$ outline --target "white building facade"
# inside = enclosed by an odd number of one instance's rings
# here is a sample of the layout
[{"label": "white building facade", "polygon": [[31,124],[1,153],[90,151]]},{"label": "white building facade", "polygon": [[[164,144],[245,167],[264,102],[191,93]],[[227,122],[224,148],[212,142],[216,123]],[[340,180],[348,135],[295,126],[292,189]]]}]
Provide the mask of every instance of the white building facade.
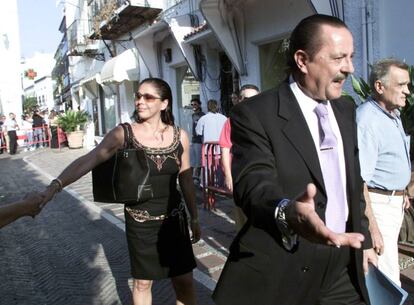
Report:
[{"label": "white building facade", "polygon": [[11,112],[15,113],[17,117],[20,117],[22,113],[22,83],[20,69],[20,46],[18,21],[17,0],[12,0],[10,1],[2,1],[0,4],[0,113],[7,115]]},{"label": "white building facade", "polygon": [[[191,133],[191,110],[189,106],[191,98],[199,97],[205,110],[208,99],[217,99],[223,113],[228,114],[231,107],[231,93],[237,93],[241,85],[248,83],[255,84],[263,91],[277,85],[286,78],[285,69],[286,62],[285,51],[288,46],[288,37],[299,20],[316,12],[334,15],[344,20],[354,35],[356,76],[367,77],[370,63],[382,57],[393,56],[404,59],[410,64],[414,63],[414,40],[409,39],[409,32],[413,26],[409,13],[414,7],[414,2],[407,0],[397,0],[391,3],[385,0],[350,0],[346,1],[336,0],[223,0],[143,1],[99,1],[73,0],[71,5],[66,5],[67,11],[72,10],[72,15],[67,13],[68,36],[73,35],[71,67],[72,97],[79,102],[82,109],[87,109],[93,113],[95,124],[95,135],[103,135],[121,121],[128,121],[134,109],[134,93],[140,80],[150,76],[164,78],[170,85],[173,92],[173,113],[177,123]],[[115,5],[112,15],[96,24],[96,19],[109,4]],[[83,23],[82,30],[70,31],[70,22]],[[352,91],[348,84],[347,91]]]}]

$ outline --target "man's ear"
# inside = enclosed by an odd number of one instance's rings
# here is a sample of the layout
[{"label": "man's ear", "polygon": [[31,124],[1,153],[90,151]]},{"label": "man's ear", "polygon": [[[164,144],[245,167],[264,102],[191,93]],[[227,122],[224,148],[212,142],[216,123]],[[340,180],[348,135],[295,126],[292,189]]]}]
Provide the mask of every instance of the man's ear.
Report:
[{"label": "man's ear", "polygon": [[307,74],[307,71],[308,55],[305,51],[301,50],[297,50],[294,55],[295,62],[298,68],[302,73]]},{"label": "man's ear", "polygon": [[376,80],[378,81],[375,81],[374,86],[376,93],[380,95],[383,94],[384,90],[383,91],[384,86],[383,84],[380,80]]}]

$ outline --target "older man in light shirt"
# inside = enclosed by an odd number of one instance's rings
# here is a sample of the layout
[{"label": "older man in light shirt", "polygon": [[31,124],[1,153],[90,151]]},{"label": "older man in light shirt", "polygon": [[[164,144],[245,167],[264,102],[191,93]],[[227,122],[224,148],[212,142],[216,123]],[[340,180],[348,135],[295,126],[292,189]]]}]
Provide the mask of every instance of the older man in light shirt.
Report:
[{"label": "older man in light shirt", "polygon": [[368,191],[365,191],[368,215],[370,222],[370,229],[375,249],[380,256],[378,261],[379,269],[400,286],[400,278],[398,258],[398,237],[403,218],[404,207],[408,209],[409,201],[405,190],[410,180],[411,174],[411,166],[409,152],[409,137],[405,134],[398,109],[405,106],[406,98],[409,94],[408,84],[410,80],[407,65],[396,59],[389,58],[379,61],[373,65],[370,77],[370,84],[372,91],[372,97],[359,107],[357,111],[358,139],[361,175],[368,187]]}]

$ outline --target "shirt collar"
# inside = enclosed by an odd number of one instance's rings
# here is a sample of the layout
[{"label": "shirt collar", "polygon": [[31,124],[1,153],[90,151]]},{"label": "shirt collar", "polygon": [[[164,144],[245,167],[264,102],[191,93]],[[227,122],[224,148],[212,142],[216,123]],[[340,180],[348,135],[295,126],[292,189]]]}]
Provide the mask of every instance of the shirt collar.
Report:
[{"label": "shirt collar", "polygon": [[380,106],[378,102],[376,101],[371,97],[370,96],[367,100],[367,102],[369,102],[375,107],[376,107],[386,115],[392,119],[395,119],[400,118],[400,112],[398,109],[394,109],[392,112],[392,114],[384,109],[384,108]]},{"label": "shirt collar", "polygon": [[[289,79],[289,83],[290,87],[294,94],[303,112],[304,111],[309,112],[313,112],[315,108],[315,107],[320,103],[305,94],[294,79],[292,75],[290,75]],[[330,108],[330,103],[329,101],[325,101],[326,105]]]}]

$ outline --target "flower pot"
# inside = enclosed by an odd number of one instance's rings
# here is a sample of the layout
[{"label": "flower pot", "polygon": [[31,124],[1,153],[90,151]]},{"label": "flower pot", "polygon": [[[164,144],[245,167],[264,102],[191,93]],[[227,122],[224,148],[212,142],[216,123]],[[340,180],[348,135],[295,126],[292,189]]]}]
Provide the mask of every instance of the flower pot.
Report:
[{"label": "flower pot", "polygon": [[82,131],[74,131],[66,134],[69,148],[82,148],[83,146],[83,140],[84,132]]}]

